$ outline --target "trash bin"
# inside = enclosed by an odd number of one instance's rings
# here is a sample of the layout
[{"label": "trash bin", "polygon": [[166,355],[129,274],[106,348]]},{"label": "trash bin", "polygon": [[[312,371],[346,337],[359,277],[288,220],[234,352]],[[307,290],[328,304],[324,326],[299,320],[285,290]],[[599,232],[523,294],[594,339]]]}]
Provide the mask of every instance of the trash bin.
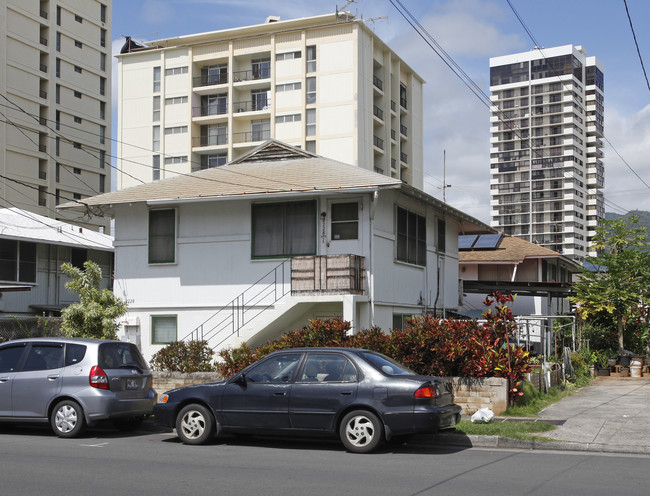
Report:
[{"label": "trash bin", "polygon": [[618,354],[619,359],[618,360],[618,365],[620,365],[624,367],[629,367],[630,365],[631,359],[633,355],[634,357],[634,353],[627,350],[621,349],[619,349]]}]

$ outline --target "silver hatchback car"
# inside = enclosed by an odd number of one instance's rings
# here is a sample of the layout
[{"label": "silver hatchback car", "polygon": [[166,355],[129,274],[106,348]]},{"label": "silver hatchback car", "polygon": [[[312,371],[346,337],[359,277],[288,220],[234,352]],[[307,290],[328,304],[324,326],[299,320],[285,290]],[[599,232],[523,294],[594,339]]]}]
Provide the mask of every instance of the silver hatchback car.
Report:
[{"label": "silver hatchback car", "polygon": [[145,416],[152,413],[155,395],[152,385],[152,375],[146,362],[135,344],[117,341],[64,338],[32,338],[9,341],[0,344],[0,422],[49,422],[57,435],[63,437],[75,437],[100,420],[111,419],[118,428],[134,427],[139,424]]}]

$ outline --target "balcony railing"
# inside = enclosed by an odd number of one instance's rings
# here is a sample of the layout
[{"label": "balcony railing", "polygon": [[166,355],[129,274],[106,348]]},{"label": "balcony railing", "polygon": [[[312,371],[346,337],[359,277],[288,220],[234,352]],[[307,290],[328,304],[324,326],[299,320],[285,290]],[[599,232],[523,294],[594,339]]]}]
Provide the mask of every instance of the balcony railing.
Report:
[{"label": "balcony railing", "polygon": [[391,138],[392,140],[396,140],[396,131],[393,129],[391,129]]},{"label": "balcony railing", "polygon": [[39,93],[40,98],[47,99],[48,94],[47,91],[43,90],[40,90]]},{"label": "balcony railing", "polygon": [[228,74],[213,74],[211,75],[205,75],[197,76],[193,78],[193,87],[197,87],[217,85],[224,84],[228,83]]},{"label": "balcony railing", "polygon": [[400,133],[404,136],[408,136],[408,130],[407,126],[400,124]]},{"label": "balcony railing", "polygon": [[192,117],[200,117],[216,115],[220,115],[227,114],[228,110],[228,106],[226,102],[222,104],[207,104],[193,107],[192,112]]},{"label": "balcony railing", "polygon": [[384,119],[384,113],[382,109],[376,105],[374,105],[373,108],[373,114],[379,119],[383,121]]},{"label": "balcony railing", "polygon": [[47,73],[48,69],[46,64],[40,64],[39,67],[41,72]]},{"label": "balcony railing", "polygon": [[220,146],[228,144],[228,136],[225,134],[221,134],[219,135],[196,136],[192,138],[192,146],[197,147]]},{"label": "balcony railing", "polygon": [[373,136],[373,145],[382,150],[384,149],[384,141],[380,138],[377,136]]},{"label": "balcony railing", "polygon": [[48,179],[47,178],[47,172],[43,170],[40,170],[39,173],[39,179],[44,180]]},{"label": "balcony railing", "polygon": [[400,97],[400,106],[405,109],[409,108],[408,107],[407,104],[407,98],[403,97]]},{"label": "balcony railing", "polygon": [[263,141],[270,139],[270,130],[260,130],[262,131],[241,132],[237,133],[233,133],[233,143],[245,143]]},{"label": "balcony railing", "polygon": [[391,100],[390,105],[391,110],[395,112],[396,110],[396,102],[393,100]]},{"label": "balcony railing", "polygon": [[45,37],[40,37],[40,44],[47,46],[48,44],[48,39]]},{"label": "balcony railing", "polygon": [[379,90],[383,91],[383,81],[377,77],[378,76],[373,75],[373,82],[374,86],[378,88]]},{"label": "balcony railing", "polygon": [[236,82],[250,81],[254,80],[269,79],[271,76],[271,72],[270,68],[262,68],[255,70],[233,71],[233,81]]},{"label": "balcony railing", "polygon": [[408,155],[406,153],[402,152],[400,152],[400,161],[403,163],[408,163]]},{"label": "balcony railing", "polygon": [[269,99],[261,101],[251,101],[233,102],[233,113],[243,112],[258,111],[269,110],[271,103]]}]

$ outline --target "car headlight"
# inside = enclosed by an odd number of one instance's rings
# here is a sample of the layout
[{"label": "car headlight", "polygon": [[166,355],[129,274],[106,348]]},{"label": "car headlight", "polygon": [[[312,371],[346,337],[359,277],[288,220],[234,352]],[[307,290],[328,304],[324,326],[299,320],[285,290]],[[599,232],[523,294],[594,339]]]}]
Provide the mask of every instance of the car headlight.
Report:
[{"label": "car headlight", "polygon": [[158,399],[158,403],[166,403],[169,399],[169,395],[165,393],[165,394],[160,395]]}]

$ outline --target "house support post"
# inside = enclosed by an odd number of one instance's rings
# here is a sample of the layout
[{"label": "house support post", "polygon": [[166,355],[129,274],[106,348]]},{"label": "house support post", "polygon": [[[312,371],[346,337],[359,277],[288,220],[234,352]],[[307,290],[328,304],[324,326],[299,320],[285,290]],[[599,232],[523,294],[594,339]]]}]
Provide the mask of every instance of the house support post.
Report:
[{"label": "house support post", "polygon": [[344,295],[343,298],[343,320],[350,322],[351,326],[351,334],[358,332],[357,328],[358,320],[357,310],[356,299],[354,295]]}]

